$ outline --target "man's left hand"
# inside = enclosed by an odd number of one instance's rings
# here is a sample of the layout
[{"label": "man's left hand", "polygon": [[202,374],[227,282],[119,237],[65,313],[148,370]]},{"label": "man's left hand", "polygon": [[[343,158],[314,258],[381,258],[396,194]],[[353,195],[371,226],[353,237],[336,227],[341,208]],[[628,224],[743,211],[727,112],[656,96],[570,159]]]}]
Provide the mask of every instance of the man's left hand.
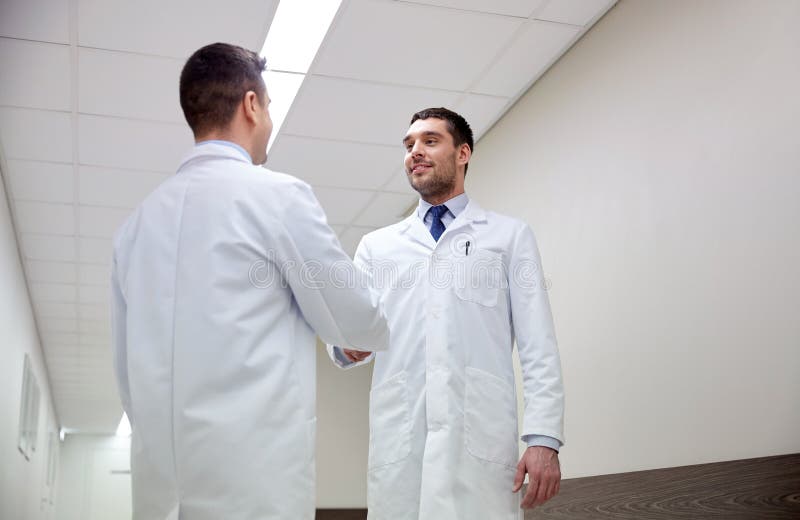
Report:
[{"label": "man's left hand", "polygon": [[529,485],[521,503],[522,509],[529,509],[545,503],[559,492],[561,476],[558,452],[550,448],[539,446],[530,446],[524,453],[518,464],[514,483],[513,492],[517,492],[522,488],[526,472],[529,476]]}]

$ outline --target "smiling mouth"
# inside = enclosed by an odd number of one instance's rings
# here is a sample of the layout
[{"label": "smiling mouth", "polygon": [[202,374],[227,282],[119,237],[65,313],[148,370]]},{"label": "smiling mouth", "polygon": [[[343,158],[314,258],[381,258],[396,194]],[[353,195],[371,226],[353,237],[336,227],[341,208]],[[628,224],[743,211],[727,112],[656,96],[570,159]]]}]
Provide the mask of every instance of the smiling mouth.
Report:
[{"label": "smiling mouth", "polygon": [[425,164],[421,163],[413,166],[411,170],[411,173],[418,173],[422,171],[430,168],[432,166],[429,164]]}]

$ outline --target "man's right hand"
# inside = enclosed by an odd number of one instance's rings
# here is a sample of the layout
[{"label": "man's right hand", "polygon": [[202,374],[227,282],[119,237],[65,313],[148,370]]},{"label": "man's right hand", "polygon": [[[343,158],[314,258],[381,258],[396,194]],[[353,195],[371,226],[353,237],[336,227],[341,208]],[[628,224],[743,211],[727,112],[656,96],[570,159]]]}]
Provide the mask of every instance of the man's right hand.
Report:
[{"label": "man's right hand", "polygon": [[360,351],[347,349],[343,349],[343,353],[348,360],[355,363],[363,360],[373,353],[372,352],[364,351]]}]

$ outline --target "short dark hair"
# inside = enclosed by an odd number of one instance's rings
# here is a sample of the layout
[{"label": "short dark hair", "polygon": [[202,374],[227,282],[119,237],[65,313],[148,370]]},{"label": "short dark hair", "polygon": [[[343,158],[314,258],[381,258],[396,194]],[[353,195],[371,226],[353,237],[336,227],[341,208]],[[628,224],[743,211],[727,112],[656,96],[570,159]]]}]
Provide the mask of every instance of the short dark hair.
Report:
[{"label": "short dark hair", "polygon": [[[467,121],[459,114],[443,107],[437,108],[428,108],[415,113],[412,117],[410,124],[420,119],[438,118],[445,121],[447,128],[453,139],[455,146],[459,147],[463,144],[467,144],[471,152],[474,150],[473,132]],[[465,176],[468,167],[465,163]]]},{"label": "short dark hair", "polygon": [[266,60],[256,53],[235,45],[223,43],[215,43],[198,49],[186,62],[180,75],[180,103],[187,122],[196,136],[201,135],[215,129],[223,129],[229,125],[233,118],[237,105],[248,91],[254,91],[264,103],[265,87],[261,74],[266,69]]}]

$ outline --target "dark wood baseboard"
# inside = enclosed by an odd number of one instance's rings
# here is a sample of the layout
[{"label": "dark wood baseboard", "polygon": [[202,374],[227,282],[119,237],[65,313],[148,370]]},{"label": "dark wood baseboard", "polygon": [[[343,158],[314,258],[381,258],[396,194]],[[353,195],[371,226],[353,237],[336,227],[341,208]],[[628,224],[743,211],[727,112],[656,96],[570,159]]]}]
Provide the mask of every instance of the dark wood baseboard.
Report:
[{"label": "dark wood baseboard", "polygon": [[367,509],[317,509],[316,514],[316,520],[365,520],[367,517]]},{"label": "dark wood baseboard", "polygon": [[[626,473],[564,480],[559,495],[544,505],[525,514],[526,520],[667,520],[682,519],[703,520],[707,519],[742,520],[800,520],[800,454],[787,455]],[[366,520],[366,509],[319,509],[316,520]]]}]

